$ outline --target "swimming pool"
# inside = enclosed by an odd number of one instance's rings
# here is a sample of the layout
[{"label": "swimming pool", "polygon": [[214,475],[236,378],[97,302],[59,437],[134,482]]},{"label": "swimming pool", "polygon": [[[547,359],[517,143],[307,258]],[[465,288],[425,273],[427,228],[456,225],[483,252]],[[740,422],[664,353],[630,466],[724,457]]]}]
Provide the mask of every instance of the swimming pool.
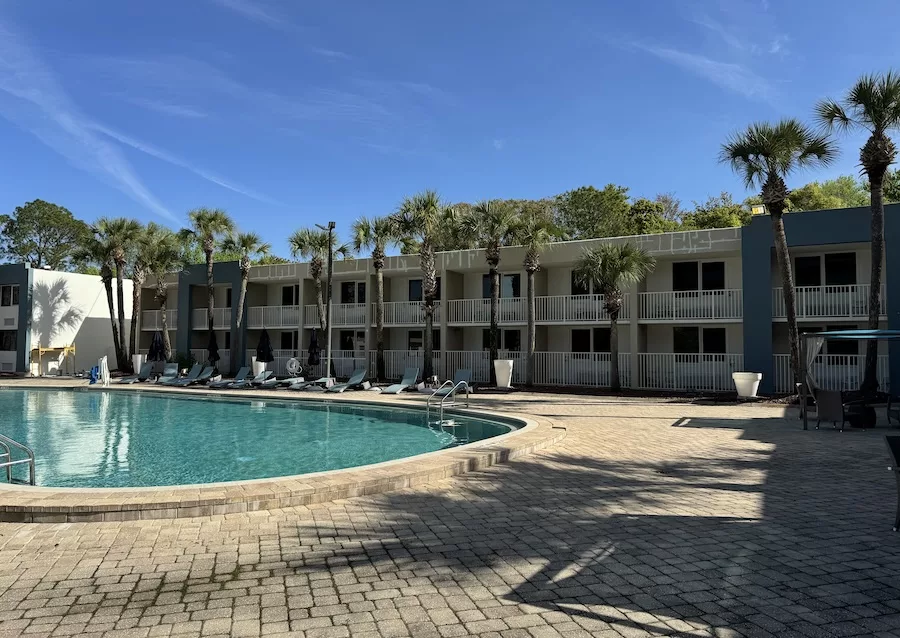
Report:
[{"label": "swimming pool", "polygon": [[419,409],[329,402],[230,399],[217,397],[173,396],[163,393],[14,389],[0,391],[0,413],[5,416],[0,432],[30,446],[36,455],[36,485],[55,487],[127,487],[168,486],[268,478],[347,468],[393,460],[435,451],[504,434],[516,426],[486,419],[455,415],[452,427],[426,423],[425,412]]}]

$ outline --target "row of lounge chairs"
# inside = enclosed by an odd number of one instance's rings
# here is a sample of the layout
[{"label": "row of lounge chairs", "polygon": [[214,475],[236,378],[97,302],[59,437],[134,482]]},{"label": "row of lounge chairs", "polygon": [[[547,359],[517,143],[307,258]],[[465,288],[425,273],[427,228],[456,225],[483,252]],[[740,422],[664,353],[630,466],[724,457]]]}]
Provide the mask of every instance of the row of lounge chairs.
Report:
[{"label": "row of lounge chairs", "polygon": [[[251,368],[247,366],[241,368],[233,379],[210,381],[215,373],[215,367],[195,364],[185,376],[179,377],[177,363],[166,363],[162,374],[156,379],[155,384],[173,387],[188,387],[202,384],[212,389],[251,389],[255,388],[286,389],[298,391],[314,388],[321,388],[328,392],[339,393],[362,388],[368,373],[368,368],[357,368],[346,383],[327,386],[329,380],[325,378],[307,381],[302,377],[294,377],[278,380],[273,372],[266,370],[251,378]],[[419,368],[412,367],[406,369],[400,382],[383,389],[381,393],[398,394],[415,386],[418,380]],[[128,384],[147,382],[152,377],[153,363],[144,363],[137,374],[121,378],[117,383]],[[472,371],[467,369],[456,370],[453,381],[454,388],[461,382],[471,384]],[[437,393],[449,394],[453,388],[444,388]]]}]

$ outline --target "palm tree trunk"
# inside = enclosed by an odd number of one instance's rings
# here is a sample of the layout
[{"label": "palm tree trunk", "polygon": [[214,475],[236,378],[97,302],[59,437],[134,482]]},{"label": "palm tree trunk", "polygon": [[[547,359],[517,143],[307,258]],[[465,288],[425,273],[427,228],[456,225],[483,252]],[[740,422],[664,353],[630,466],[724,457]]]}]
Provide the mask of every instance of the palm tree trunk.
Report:
[{"label": "palm tree trunk", "polygon": [[490,320],[489,348],[490,350],[489,383],[496,386],[496,375],[494,363],[499,357],[499,316],[500,294],[500,274],[496,263],[491,263],[489,270],[491,281]]},{"label": "palm tree trunk", "polygon": [[214,328],[213,309],[214,311],[214,293],[213,284],[214,280],[213,273],[213,254],[211,250],[205,251],[207,276],[207,291],[208,303],[207,314],[208,332],[211,334]]},{"label": "palm tree trunk", "polygon": [[791,369],[795,384],[804,381],[800,378],[801,370],[799,348],[799,337],[796,308],[796,300],[790,255],[785,232],[782,214],[783,208],[776,210],[778,205],[769,204],[776,258],[780,273],[786,314],[790,353]]},{"label": "palm tree trunk", "polygon": [[618,361],[618,329],[617,322],[620,309],[614,311],[609,313],[610,317],[610,387],[612,391],[617,392],[621,389]]},{"label": "palm tree trunk", "polygon": [[526,387],[532,387],[534,383],[534,362],[536,342],[536,335],[535,320],[536,310],[535,303],[534,270],[526,270],[527,304],[527,345],[526,368]]},{"label": "palm tree trunk", "polygon": [[324,334],[328,328],[327,323],[327,318],[323,292],[323,286],[321,276],[314,278],[316,294],[317,308],[322,336],[327,340],[327,335]]},{"label": "palm tree trunk", "polygon": [[[871,224],[871,263],[870,286],[867,329],[877,330],[879,326],[881,299],[882,265],[885,244],[884,235],[884,215],[883,192],[884,171],[874,170],[869,172],[870,186]],[[865,368],[864,377],[861,389],[864,394],[871,394],[877,391],[878,385],[877,371],[878,349],[878,340],[871,340],[866,342]]]},{"label": "palm tree trunk", "polygon": [[167,302],[168,294],[166,288],[157,284],[156,298],[160,301],[160,307],[164,356],[166,362],[170,361],[172,357],[172,348],[168,330],[167,317]]},{"label": "palm tree trunk", "polygon": [[130,349],[131,353],[137,353],[137,344],[138,322],[141,311],[141,293],[145,278],[143,272],[136,269],[133,275],[133,287],[132,314],[129,339]]},{"label": "palm tree trunk", "polygon": [[383,333],[384,329],[384,287],[383,272],[381,268],[376,268],[376,307],[375,311],[376,333],[376,374],[378,380],[384,380],[386,374],[384,356],[384,337]]},{"label": "palm tree trunk", "polygon": [[433,326],[435,302],[436,280],[434,251],[430,244],[424,242],[420,248],[420,263],[423,274],[423,295],[424,301],[423,308],[425,323],[425,333],[423,337],[424,354],[423,367],[423,377],[427,379],[434,375],[433,356]]},{"label": "palm tree trunk", "polygon": [[120,347],[124,360],[119,362],[120,369],[129,372],[133,372],[128,350],[126,346],[125,337],[124,289],[124,265],[117,262],[116,267],[117,299],[118,305],[117,312]]},{"label": "palm tree trunk", "polygon": [[122,370],[122,365],[123,355],[121,347],[120,338],[116,316],[113,292],[112,281],[110,277],[104,277],[103,279],[108,305],[114,349],[117,361],[117,368]]},{"label": "palm tree trunk", "polygon": [[230,371],[233,377],[237,372],[238,364],[243,358],[243,350],[245,347],[243,343],[243,337],[244,333],[242,327],[244,308],[249,279],[249,270],[242,272],[241,286],[236,314],[236,333],[232,340],[233,347],[230,359]]}]

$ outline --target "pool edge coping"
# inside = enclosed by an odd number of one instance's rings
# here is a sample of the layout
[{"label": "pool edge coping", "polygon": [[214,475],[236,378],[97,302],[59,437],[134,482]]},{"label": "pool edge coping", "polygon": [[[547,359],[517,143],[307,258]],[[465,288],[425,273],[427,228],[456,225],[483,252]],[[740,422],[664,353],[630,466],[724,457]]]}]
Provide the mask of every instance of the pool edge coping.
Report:
[{"label": "pool edge coping", "polygon": [[[130,488],[56,488],[0,484],[0,522],[58,523],[164,519],[219,515],[311,505],[350,497],[377,494],[420,485],[486,468],[551,446],[565,437],[565,429],[544,418],[529,415],[511,414],[471,405],[468,409],[453,408],[449,413],[524,423],[522,427],[505,434],[462,446],[363,466],[298,475],[220,483]],[[300,396],[261,394],[257,391],[215,393],[216,396],[246,400],[297,402],[322,400],[359,405],[393,405],[410,409],[424,409],[424,405],[400,398],[369,400],[346,397]],[[125,386],[86,389],[92,391],[150,392],[162,395],[202,396],[214,394],[208,390],[171,389]]]}]

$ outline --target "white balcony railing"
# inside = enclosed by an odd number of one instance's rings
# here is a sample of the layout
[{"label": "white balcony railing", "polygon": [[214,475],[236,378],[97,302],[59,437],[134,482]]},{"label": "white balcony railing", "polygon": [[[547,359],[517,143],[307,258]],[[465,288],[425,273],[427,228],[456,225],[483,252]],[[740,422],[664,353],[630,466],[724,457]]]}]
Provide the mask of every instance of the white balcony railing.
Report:
[{"label": "white balcony railing", "polygon": [[[855,285],[796,287],[796,302],[798,318],[829,318],[833,317],[850,318],[864,318],[868,317],[869,297],[871,286],[867,284]],[[780,318],[786,317],[786,312],[783,295],[783,289],[779,287],[772,290],[773,317]],[[887,315],[885,288],[882,284],[880,299],[881,304],[880,315]]]},{"label": "white balcony railing", "polygon": [[[141,312],[141,330],[153,331],[162,329],[162,311],[158,310],[146,310]],[[167,329],[172,332],[177,329],[177,309],[171,309],[166,311]]]},{"label": "white balcony railing", "polygon": [[[534,359],[534,384],[539,385],[572,386],[609,387],[611,379],[610,375],[611,353],[536,352]],[[631,357],[629,353],[619,353],[619,376],[622,387],[629,387],[631,382],[630,365]],[[524,366],[520,374],[524,379],[525,371]],[[521,365],[526,365],[523,357]]]},{"label": "white balcony railing", "polygon": [[[219,330],[229,330],[231,327],[231,308],[219,308],[213,307],[213,328]],[[208,325],[207,322],[207,308],[199,308],[193,310],[192,317],[193,330],[206,330]]]},{"label": "white balcony railing", "polygon": [[[859,388],[864,377],[865,355],[818,355],[811,367],[811,371],[819,388],[830,390],[855,390]],[[790,354],[774,354],[774,375],[775,391],[779,393],[793,393],[795,389],[790,368]],[[889,356],[879,354],[877,363],[876,372],[880,389],[888,392],[890,388],[889,365]]]},{"label": "white balcony railing", "polygon": [[[594,323],[608,321],[609,317],[603,304],[604,299],[603,295],[568,295],[564,296],[540,296],[535,298],[535,323],[556,323],[560,324],[575,323]],[[630,295],[624,294],[619,320],[630,318]]]},{"label": "white balcony railing", "polygon": [[641,389],[687,391],[727,392],[734,389],[731,373],[743,370],[743,355],[733,354],[683,354],[661,353],[639,353],[638,357],[639,369],[637,387]]},{"label": "white balcony railing", "polygon": [[742,318],[742,290],[738,289],[723,290],[676,291],[639,293],[640,318],[644,320],[667,321],[690,320],[725,320]]},{"label": "white balcony railing", "polygon": [[[415,367],[419,369],[419,378],[422,378],[424,367],[424,351],[420,350],[411,351],[405,350],[385,350],[384,354],[385,364],[385,375],[388,380],[399,380],[407,367]],[[435,350],[432,357],[434,373],[440,377],[445,375],[443,368],[443,360],[441,351]],[[376,352],[372,350],[370,370],[374,376],[376,368]]]},{"label": "white balcony railing", "polygon": [[[396,302],[384,302],[384,326],[410,325],[417,326],[423,325],[425,320],[424,316],[423,303],[419,301],[400,301]],[[436,326],[441,320],[441,309],[440,302],[436,302],[434,317],[434,322]],[[371,315],[373,326],[375,321],[376,306],[373,302],[371,310]]]},{"label": "white balcony railing", "polygon": [[275,328],[297,328],[300,323],[300,307],[295,305],[287,306],[263,306],[249,307],[247,317],[247,327],[252,329]]},{"label": "white balcony railing", "polygon": [[[359,326],[364,326],[365,322],[366,304],[340,304],[332,303],[332,327]],[[317,305],[313,304],[304,306],[304,326],[309,327],[317,327],[320,325]]]},{"label": "white balcony railing", "polygon": [[[448,301],[448,324],[490,324],[490,299],[461,299]],[[526,323],[526,298],[501,298],[499,323],[503,324]]]},{"label": "white balcony railing", "polygon": [[[227,374],[230,369],[230,350],[226,349],[220,349],[218,352],[220,358],[216,365],[218,371]],[[204,365],[208,359],[208,350],[204,348],[205,349],[191,349],[190,353],[196,363]]]},{"label": "white balcony railing", "polygon": [[[468,369],[472,371],[473,382],[482,383],[489,383],[491,360],[489,351],[448,351],[443,353],[444,377],[452,379],[457,369]],[[525,378],[524,361],[524,352],[500,351],[500,359],[510,359],[514,360],[512,383],[523,383]]]}]

